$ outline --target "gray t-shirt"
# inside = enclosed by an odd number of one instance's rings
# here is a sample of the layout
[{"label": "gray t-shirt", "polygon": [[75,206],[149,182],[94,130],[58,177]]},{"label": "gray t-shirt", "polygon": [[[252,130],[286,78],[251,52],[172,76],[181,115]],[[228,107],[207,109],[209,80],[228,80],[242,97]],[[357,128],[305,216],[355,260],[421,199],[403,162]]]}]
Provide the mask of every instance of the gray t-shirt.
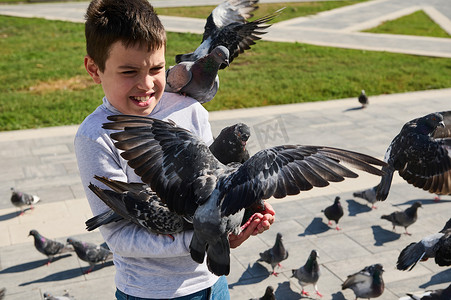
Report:
[{"label": "gray t-shirt", "polygon": [[[189,251],[189,245],[192,235],[192,231],[187,231],[174,235],[174,241],[168,236],[150,233],[145,229],[126,221],[121,221],[99,227],[101,234],[114,254],[114,262],[116,269],[115,283],[118,289],[127,294],[138,297],[151,298],[171,298],[187,295],[209,287],[217,281],[218,277],[209,272],[205,263],[199,264],[192,260]],[[88,187],[90,182],[103,188],[107,188],[92,178],[96,175],[128,182],[142,182],[121,156],[119,150],[115,148],[107,130],[102,129],[102,124],[108,121],[107,116],[120,113],[104,98],[102,104],[82,122],[75,137],[75,151],[81,178],[93,215],[97,215],[109,209]],[[213,140],[207,112],[203,106],[193,99],[173,93],[165,93],[149,117],[174,121],[177,125],[185,128],[197,135],[209,145]]]}]

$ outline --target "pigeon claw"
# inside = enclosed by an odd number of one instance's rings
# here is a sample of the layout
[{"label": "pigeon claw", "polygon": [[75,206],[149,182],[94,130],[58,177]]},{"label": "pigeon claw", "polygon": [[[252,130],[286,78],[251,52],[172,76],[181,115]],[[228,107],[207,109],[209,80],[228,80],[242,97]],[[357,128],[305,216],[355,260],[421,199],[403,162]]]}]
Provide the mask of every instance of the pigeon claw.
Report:
[{"label": "pigeon claw", "polygon": [[274,271],[270,274],[276,276],[276,278],[279,274],[280,273]]},{"label": "pigeon claw", "polygon": [[310,294],[306,291],[303,289],[302,288],[301,294],[306,296],[310,296]]},{"label": "pigeon claw", "polygon": [[337,231],[341,230],[341,229],[337,224],[336,229]]},{"label": "pigeon claw", "polygon": [[323,295],[318,291],[316,291],[316,293],[319,297],[323,297]]}]

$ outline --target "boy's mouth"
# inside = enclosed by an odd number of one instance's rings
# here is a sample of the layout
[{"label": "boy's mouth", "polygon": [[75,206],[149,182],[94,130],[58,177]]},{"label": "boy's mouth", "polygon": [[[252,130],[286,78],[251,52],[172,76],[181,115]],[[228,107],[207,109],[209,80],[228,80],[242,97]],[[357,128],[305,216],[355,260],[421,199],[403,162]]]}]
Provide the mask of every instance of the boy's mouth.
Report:
[{"label": "boy's mouth", "polygon": [[150,102],[153,98],[155,94],[156,93],[153,93],[148,95],[142,96],[130,96],[130,99],[135,102],[138,106],[145,106],[149,105]]}]

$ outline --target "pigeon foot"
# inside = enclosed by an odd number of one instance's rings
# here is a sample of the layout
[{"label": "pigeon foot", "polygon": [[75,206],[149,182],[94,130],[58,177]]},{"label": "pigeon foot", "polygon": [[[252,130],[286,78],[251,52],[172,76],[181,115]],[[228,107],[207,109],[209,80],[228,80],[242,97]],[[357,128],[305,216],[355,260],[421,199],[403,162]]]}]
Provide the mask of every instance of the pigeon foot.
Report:
[{"label": "pigeon foot", "polygon": [[306,296],[310,296],[310,294],[308,292],[304,291],[304,288],[301,292],[301,294]]}]

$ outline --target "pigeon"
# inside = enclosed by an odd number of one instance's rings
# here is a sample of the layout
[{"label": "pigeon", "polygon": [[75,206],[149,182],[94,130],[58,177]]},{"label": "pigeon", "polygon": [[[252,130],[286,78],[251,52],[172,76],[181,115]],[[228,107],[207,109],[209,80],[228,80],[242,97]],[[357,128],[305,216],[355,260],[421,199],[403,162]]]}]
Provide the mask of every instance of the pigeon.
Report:
[{"label": "pigeon", "polygon": [[111,217],[111,210],[100,215],[90,219],[86,223],[88,231],[92,230],[102,225],[123,219],[128,220],[154,233],[159,234],[169,235],[173,238],[172,234],[178,233],[192,228],[192,223],[189,222],[187,218],[170,211],[157,195],[152,191],[148,185],[140,183],[129,183],[113,180],[97,176],[93,177],[113,190],[102,189],[90,183],[89,187],[97,196],[115,212],[116,217]]},{"label": "pigeon", "polygon": [[90,266],[87,270],[82,273],[87,274],[91,272],[94,267],[96,263],[101,262],[103,263],[112,258],[112,253],[111,251],[100,246],[95,244],[81,241],[74,238],[67,238],[67,243],[71,244],[74,248],[77,255],[81,260],[88,262]]},{"label": "pigeon", "polygon": [[194,232],[190,245],[190,253],[194,261],[202,263],[207,253],[207,265],[212,273],[220,276],[230,274],[230,250],[228,238],[229,233],[238,234],[243,230],[241,224],[245,208],[255,206],[264,211],[264,200],[272,196],[278,198],[297,194],[304,190],[326,186],[331,182],[343,181],[347,177],[355,178],[359,176],[340,163],[344,163],[378,176],[382,175],[381,170],[373,165],[380,166],[385,163],[370,156],[337,148],[318,146],[288,145],[277,146],[259,151],[242,164],[224,165],[217,160],[203,141],[189,131],[179,127],[175,123],[145,117],[125,115],[114,115],[107,117],[111,122],[102,124],[104,129],[116,131],[110,134],[117,149],[124,150],[121,155],[144,183],[148,184],[167,205],[170,210],[182,215],[193,215]]},{"label": "pigeon", "polygon": [[393,140],[389,146],[385,154],[384,160],[388,163],[382,170],[386,173],[382,177],[377,189],[376,198],[383,201],[387,198],[392,181],[393,173],[397,170],[400,176],[410,184],[414,186],[430,192],[431,193],[449,195],[451,192],[451,110],[446,112],[434,113],[409,121],[403,127],[400,132]]},{"label": "pigeon", "polygon": [[53,296],[53,294],[49,292],[46,292],[43,294],[44,300],[72,300],[75,298],[71,296],[70,296],[68,292],[67,291],[61,296]]},{"label": "pigeon", "polygon": [[385,285],[382,276],[383,271],[383,266],[380,264],[373,264],[352,275],[348,275],[346,280],[342,283],[342,291],[348,288],[352,289],[356,297],[356,299],[361,298],[374,298],[379,297],[383,293]]},{"label": "pigeon", "polygon": [[411,225],[416,222],[417,218],[417,209],[422,206],[421,202],[417,201],[410,206],[410,207],[403,211],[397,211],[392,213],[388,215],[383,215],[382,214],[381,219],[385,219],[391,222],[393,226],[393,230],[395,230],[395,226],[401,226],[405,228],[405,234],[410,235],[412,235],[407,231],[407,227]]},{"label": "pigeon", "polygon": [[337,196],[334,201],[334,204],[325,208],[323,211],[325,216],[326,216],[329,221],[328,223],[329,227],[332,223],[332,219],[336,224],[336,230],[340,230],[338,223],[340,219],[344,214],[343,209],[340,202],[340,197]]},{"label": "pigeon", "polygon": [[438,233],[426,236],[419,242],[414,242],[405,247],[401,252],[398,258],[396,266],[398,270],[412,270],[415,265],[420,261],[425,261],[429,258],[436,258],[436,263],[442,266],[451,265],[451,226],[447,223],[443,229]]},{"label": "pigeon", "polygon": [[193,62],[189,61],[183,61],[174,66],[170,67],[166,72],[166,82],[165,91],[168,92],[178,93],[192,97],[202,104],[211,101],[217,93],[219,86],[219,81],[218,72],[221,64],[229,65],[229,50],[223,46],[218,46],[209,53]]},{"label": "pigeon", "polygon": [[243,163],[249,159],[250,155],[246,148],[246,143],[250,136],[250,128],[246,124],[242,123],[238,123],[231,126],[226,127],[222,129],[219,135],[209,147],[209,148],[212,153],[222,164],[226,165],[233,162],[239,163]]},{"label": "pigeon", "polygon": [[275,243],[272,248],[266,250],[266,251],[259,253],[260,257],[257,261],[262,261],[267,263],[271,265],[272,269],[272,271],[271,275],[276,275],[277,277],[278,273],[274,271],[276,266],[282,267],[281,266],[280,262],[288,258],[288,252],[285,248],[283,244],[282,238],[282,234],[281,233],[277,233]]},{"label": "pigeon", "polygon": [[315,290],[317,295],[321,296],[322,298],[322,294],[318,291],[317,284],[320,275],[320,271],[317,259],[319,257],[316,250],[312,250],[305,264],[298,269],[292,269],[292,277],[297,278],[302,288],[301,295],[309,296],[309,293],[304,290],[305,286],[310,284],[314,285]]},{"label": "pigeon", "polygon": [[361,198],[368,201],[368,202],[372,204],[372,209],[376,209],[377,207],[373,204],[377,202],[376,195],[377,186],[361,191],[352,193],[354,194],[352,195],[355,197]]},{"label": "pigeon", "polygon": [[415,295],[410,293],[406,293],[407,297],[403,297],[399,299],[402,300],[447,300],[451,299],[451,283],[447,288],[443,289],[440,289],[432,290],[424,292],[420,295]]},{"label": "pigeon", "polygon": [[11,188],[12,193],[11,198],[11,202],[14,206],[19,207],[22,211],[18,214],[23,216],[24,212],[23,206],[30,206],[31,209],[34,209],[33,204],[35,204],[41,200],[38,196],[29,194],[23,192],[17,191],[12,187]]},{"label": "pigeon", "polygon": [[[251,13],[258,8],[257,4],[258,0],[227,0],[218,5],[207,18],[201,43],[195,51],[190,53],[176,55],[175,59],[176,63],[187,61],[194,61],[210,53],[218,46],[223,46],[227,48],[230,54],[229,63],[231,63],[237,56],[250,48],[250,46],[255,44],[255,41],[261,39],[259,35],[265,34],[264,30],[272,25],[266,24],[280,14],[281,10],[275,12],[250,22],[246,20],[254,15]],[[224,69],[229,64],[222,64],[220,69]]]},{"label": "pigeon", "polygon": [[47,261],[46,265],[50,265],[50,264],[53,259],[55,255],[69,252],[73,252],[74,250],[73,248],[55,240],[51,240],[41,235],[38,231],[34,229],[30,231],[28,236],[34,236],[34,245],[37,250],[48,257],[48,261]]},{"label": "pigeon", "polygon": [[274,288],[271,286],[267,286],[265,293],[262,297],[258,298],[253,298],[249,300],[276,300],[274,292]]},{"label": "pigeon", "polygon": [[3,300],[5,296],[6,292],[6,288],[0,288],[0,300]]},{"label": "pigeon", "polygon": [[361,93],[358,98],[359,103],[363,106],[361,107],[364,108],[369,104],[367,95],[366,94],[364,90],[362,90]]}]

